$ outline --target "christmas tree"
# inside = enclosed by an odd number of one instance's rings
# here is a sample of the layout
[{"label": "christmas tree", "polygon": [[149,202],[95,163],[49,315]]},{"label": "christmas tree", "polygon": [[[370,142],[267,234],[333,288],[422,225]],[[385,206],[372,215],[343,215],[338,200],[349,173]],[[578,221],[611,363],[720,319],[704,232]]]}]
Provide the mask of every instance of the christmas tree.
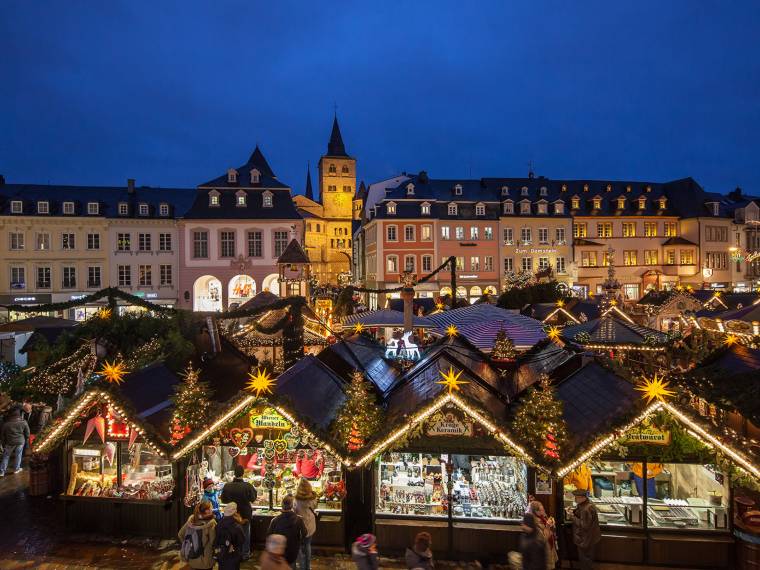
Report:
[{"label": "christmas tree", "polygon": [[211,391],[208,383],[199,379],[199,370],[193,368],[189,363],[182,377],[182,382],[174,387],[175,394],[170,398],[174,405],[173,415],[171,425],[171,442],[175,444],[185,437],[189,432],[206,424],[209,416]]},{"label": "christmas tree", "polygon": [[554,390],[547,375],[543,374],[540,379],[538,388],[531,388],[518,407],[513,424],[514,433],[521,442],[537,457],[544,456],[551,461],[559,461],[561,450],[567,436],[566,426],[562,415],[563,405],[556,397]]},{"label": "christmas tree", "polygon": [[355,451],[361,448],[370,436],[378,430],[383,421],[381,409],[377,406],[372,388],[369,382],[365,380],[363,373],[356,371],[352,374],[352,379],[347,391],[347,398],[337,415],[333,430],[335,437],[346,444],[350,451]]},{"label": "christmas tree", "polygon": [[497,333],[494,342],[493,348],[491,352],[491,358],[495,360],[514,360],[516,356],[515,346],[511,339],[507,336],[506,331],[502,328]]}]

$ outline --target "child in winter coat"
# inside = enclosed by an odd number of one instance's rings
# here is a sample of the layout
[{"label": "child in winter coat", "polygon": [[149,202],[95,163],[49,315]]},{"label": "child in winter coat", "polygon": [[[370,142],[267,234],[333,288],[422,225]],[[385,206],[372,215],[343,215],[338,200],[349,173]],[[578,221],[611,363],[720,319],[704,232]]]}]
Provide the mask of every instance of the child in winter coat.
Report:
[{"label": "child in winter coat", "polygon": [[352,558],[358,570],[378,570],[379,566],[379,562],[376,544],[376,537],[372,534],[368,533],[360,536],[352,545]]},{"label": "child in winter coat", "polygon": [[203,479],[203,487],[204,491],[203,498],[211,502],[215,519],[218,523],[221,519],[221,513],[218,498],[218,493],[214,485],[213,479],[208,478]]},{"label": "child in winter coat", "polygon": [[194,512],[180,530],[178,534],[180,542],[180,557],[183,562],[187,563],[190,568],[197,570],[212,570],[214,566],[214,560],[213,556],[216,533],[216,524],[211,503],[203,499],[195,508]]}]

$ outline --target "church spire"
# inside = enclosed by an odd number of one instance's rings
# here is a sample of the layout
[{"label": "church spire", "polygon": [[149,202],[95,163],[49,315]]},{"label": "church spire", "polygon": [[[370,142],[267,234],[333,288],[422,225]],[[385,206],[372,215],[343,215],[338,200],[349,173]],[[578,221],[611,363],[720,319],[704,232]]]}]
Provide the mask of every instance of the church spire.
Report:
[{"label": "church spire", "polygon": [[310,164],[307,163],[307,172],[305,190],[305,197],[311,200],[314,200],[312,185],[310,171]]},{"label": "church spire", "polygon": [[334,118],[331,135],[328,144],[327,156],[344,157],[348,157],[340,130],[336,114]]}]

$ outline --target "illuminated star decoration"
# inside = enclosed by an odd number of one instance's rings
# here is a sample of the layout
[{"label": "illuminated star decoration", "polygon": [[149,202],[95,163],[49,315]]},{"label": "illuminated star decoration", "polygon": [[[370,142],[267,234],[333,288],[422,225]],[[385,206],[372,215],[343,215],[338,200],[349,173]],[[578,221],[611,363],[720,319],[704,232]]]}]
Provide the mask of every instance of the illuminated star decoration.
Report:
[{"label": "illuminated star decoration", "polygon": [[564,306],[564,300],[561,299],[556,302],[556,306],[560,308]]},{"label": "illuminated star decoration", "polygon": [[439,302],[435,304],[436,308],[436,309],[441,310],[444,308],[444,304],[441,302]]},{"label": "illuminated star decoration", "polygon": [[275,380],[273,380],[267,371],[260,368],[257,368],[255,373],[248,373],[249,379],[246,389],[249,391],[255,392],[257,397],[259,397],[263,394],[272,394],[272,388],[275,384]]},{"label": "illuminated star decoration", "polygon": [[118,385],[124,382],[124,376],[129,372],[123,362],[118,362],[116,361],[112,362],[105,361],[101,369],[96,373],[101,375],[110,383],[116,384]]},{"label": "illuminated star decoration", "polygon": [[109,308],[105,308],[105,307],[98,310],[95,316],[96,316],[101,319],[106,320],[110,319],[112,315],[112,310]]},{"label": "illuminated star decoration", "polygon": [[449,325],[446,329],[446,334],[450,337],[454,337],[458,335],[458,330],[456,326],[452,324],[453,325]]},{"label": "illuminated star decoration", "polygon": [[453,367],[449,367],[448,372],[439,371],[439,373],[443,379],[442,381],[435,382],[446,387],[451,394],[454,391],[461,391],[460,385],[464,384],[468,384],[468,381],[459,380],[462,373],[461,369],[458,373],[454,373]]},{"label": "illuminated star decoration", "polygon": [[358,334],[362,333],[365,329],[365,327],[362,322],[357,322],[354,326],[354,333]]},{"label": "illuminated star decoration", "polygon": [[647,404],[651,403],[654,400],[663,400],[667,397],[675,395],[675,392],[669,389],[669,383],[664,381],[664,377],[658,378],[656,373],[653,378],[649,379],[644,378],[643,380],[635,389],[644,393],[643,397],[647,399]]},{"label": "illuminated star decoration", "polygon": [[556,340],[559,338],[560,334],[560,328],[556,326],[551,326],[546,330],[547,335],[550,340]]},{"label": "illuminated star decoration", "polygon": [[731,346],[737,343],[738,341],[737,335],[729,334],[725,337],[724,342],[725,346]]}]

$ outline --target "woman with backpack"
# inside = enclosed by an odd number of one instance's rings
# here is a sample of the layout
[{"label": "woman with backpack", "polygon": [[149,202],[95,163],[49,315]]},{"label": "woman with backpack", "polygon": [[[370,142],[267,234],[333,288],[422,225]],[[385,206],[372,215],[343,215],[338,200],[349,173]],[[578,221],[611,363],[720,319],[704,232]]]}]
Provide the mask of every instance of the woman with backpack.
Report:
[{"label": "woman with backpack", "polygon": [[217,526],[216,531],[216,546],[218,550],[217,558],[219,565],[219,570],[239,570],[242,559],[242,551],[245,535],[243,528],[245,521],[237,511],[237,506],[234,501],[225,505],[224,510],[224,516]]},{"label": "woman with backpack", "polygon": [[216,534],[216,523],[211,502],[207,500],[203,500],[195,506],[194,512],[180,530],[178,534],[180,542],[180,558],[191,568],[197,570],[212,570],[214,566],[214,549]]}]

